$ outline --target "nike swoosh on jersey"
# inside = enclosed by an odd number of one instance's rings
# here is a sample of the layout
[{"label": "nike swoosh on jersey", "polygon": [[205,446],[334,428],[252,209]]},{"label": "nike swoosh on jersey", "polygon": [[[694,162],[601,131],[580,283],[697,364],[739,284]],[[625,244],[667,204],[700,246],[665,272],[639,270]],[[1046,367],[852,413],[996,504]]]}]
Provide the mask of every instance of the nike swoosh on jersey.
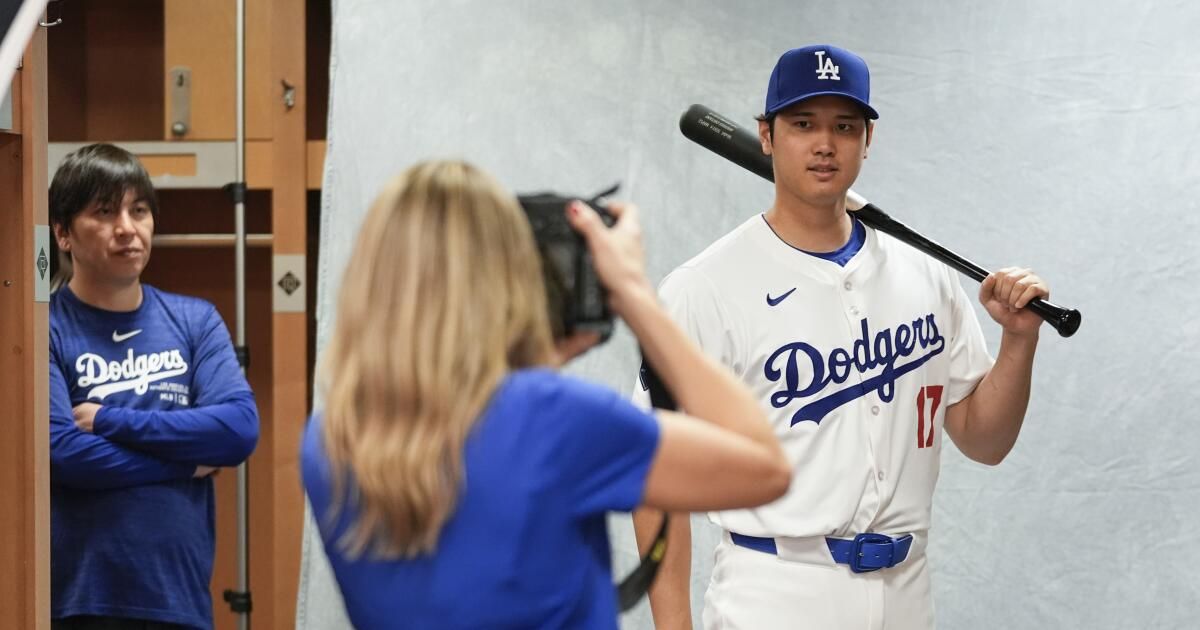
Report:
[{"label": "nike swoosh on jersey", "polygon": [[119,334],[115,329],[112,336],[113,342],[118,343],[122,342],[142,332],[142,329],[137,329],[123,334]]},{"label": "nike swoosh on jersey", "polygon": [[766,300],[768,305],[772,307],[776,306],[793,293],[797,289],[792,287],[792,289],[779,296],[775,298],[772,298],[769,293],[766,296]]}]

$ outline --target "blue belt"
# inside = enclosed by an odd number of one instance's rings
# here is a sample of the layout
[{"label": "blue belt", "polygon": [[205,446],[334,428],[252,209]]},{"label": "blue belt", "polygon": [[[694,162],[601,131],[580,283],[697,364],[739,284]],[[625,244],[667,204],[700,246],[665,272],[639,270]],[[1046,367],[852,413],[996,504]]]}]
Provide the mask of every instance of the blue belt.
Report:
[{"label": "blue belt", "polygon": [[[852,539],[842,539],[829,537],[825,539],[833,559],[836,563],[848,565],[853,572],[862,573],[893,567],[906,559],[913,542],[913,536],[909,534],[895,538],[883,534],[873,533],[860,533]],[[769,554],[777,555],[777,547],[774,539],[742,535],[730,532],[732,542],[739,546]]]}]

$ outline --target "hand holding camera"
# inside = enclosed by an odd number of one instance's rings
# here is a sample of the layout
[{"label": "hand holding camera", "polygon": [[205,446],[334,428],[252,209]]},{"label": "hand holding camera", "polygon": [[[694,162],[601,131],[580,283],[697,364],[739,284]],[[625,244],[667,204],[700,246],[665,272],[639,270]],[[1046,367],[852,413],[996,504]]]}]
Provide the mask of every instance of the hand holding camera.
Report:
[{"label": "hand holding camera", "polygon": [[598,203],[600,198],[615,191],[615,187],[586,202],[554,193],[522,194],[518,199],[531,225],[542,261],[550,322],[557,347],[558,363],[563,364],[606,340],[612,333],[614,311],[624,316],[623,305],[634,295],[653,297],[653,291],[645,277],[644,258],[636,207],[624,202]]},{"label": "hand holding camera", "polygon": [[[552,334],[559,346],[560,362],[582,353],[592,346],[607,340],[613,329],[613,312],[610,308],[609,289],[623,294],[628,285],[650,287],[645,279],[639,227],[634,216],[626,216],[615,229],[619,217],[630,214],[632,205],[615,203],[610,207],[599,202],[601,198],[616,191],[615,186],[585,202],[573,197],[549,192],[519,195],[518,200],[531,226],[541,259]],[[596,256],[604,268],[603,277],[596,267]]]},{"label": "hand holding camera", "polygon": [[607,211],[617,222],[610,228],[594,208],[579,201],[573,201],[567,208],[568,221],[583,237],[591,253],[596,274],[609,293],[609,304],[617,314],[624,315],[621,308],[623,301],[633,293],[653,294],[653,290],[645,276],[644,250],[642,244],[642,232],[638,217],[637,207],[631,203],[613,202],[607,206]]}]

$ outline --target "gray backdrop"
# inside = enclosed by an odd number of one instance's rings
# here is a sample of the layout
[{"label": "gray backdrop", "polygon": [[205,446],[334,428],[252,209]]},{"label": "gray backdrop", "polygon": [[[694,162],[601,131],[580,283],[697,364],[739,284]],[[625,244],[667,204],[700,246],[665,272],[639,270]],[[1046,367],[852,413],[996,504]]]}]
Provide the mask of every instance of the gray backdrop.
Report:
[{"label": "gray backdrop", "polygon": [[[1032,266],[1051,281],[1055,301],[1077,307],[1086,315],[1079,335],[1064,341],[1046,327],[1037,360],[1033,399],[1020,442],[1001,467],[985,468],[946,448],[930,551],[941,628],[1192,628],[1200,608],[1200,548],[1189,535],[1200,516],[1198,360],[1200,356],[1196,186],[1200,181],[1200,11],[1193,3],[1138,0],[964,3],[762,1],[737,6],[716,0],[523,1],[415,0],[396,2],[335,1],[329,137],[323,200],[318,313],[321,344],[327,336],[339,277],[363,213],[384,180],[418,159],[461,156],[492,172],[514,190],[554,188],[584,194],[621,180],[625,196],[642,206],[653,281],[771,202],[771,186],[683,139],[675,125],[688,104],[701,102],[751,126],[776,57],[790,47],[817,42],[837,43],[863,54],[872,68],[879,120],[875,142],[856,189],[903,220],[990,268],[1012,264]],[[308,528],[297,625],[314,630],[348,625],[312,527]],[[633,340],[625,331],[571,368],[627,392],[637,364]],[[694,606],[700,603],[717,532],[696,517]],[[618,571],[635,563],[628,516],[615,515],[611,530]],[[650,627],[647,605],[622,618],[624,628]],[[993,350],[999,332],[979,308]]]}]

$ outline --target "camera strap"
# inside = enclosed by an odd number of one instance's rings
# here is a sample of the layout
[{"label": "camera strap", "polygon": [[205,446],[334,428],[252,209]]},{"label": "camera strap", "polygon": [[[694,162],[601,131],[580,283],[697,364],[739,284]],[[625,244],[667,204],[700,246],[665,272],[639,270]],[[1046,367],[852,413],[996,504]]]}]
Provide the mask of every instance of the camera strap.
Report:
[{"label": "camera strap", "polygon": [[652,585],[666,553],[667,545],[669,517],[668,513],[664,512],[662,522],[654,540],[647,552],[641,558],[639,565],[617,585],[618,604],[620,612],[626,612],[638,603]]},{"label": "camera strap", "polygon": [[598,204],[601,200],[614,194],[620,189],[620,182],[617,182],[607,189],[594,195],[591,199],[587,200],[589,204]]},{"label": "camera strap", "polygon": [[[635,606],[651,587],[666,553],[669,524],[669,514],[664,511],[663,518],[655,538],[648,550],[641,558],[640,564],[617,585],[619,610],[624,612]],[[677,410],[678,405],[643,354],[639,381],[644,390],[648,391],[652,407],[659,409]],[[613,190],[597,195],[597,199],[616,191],[615,185]]]}]

